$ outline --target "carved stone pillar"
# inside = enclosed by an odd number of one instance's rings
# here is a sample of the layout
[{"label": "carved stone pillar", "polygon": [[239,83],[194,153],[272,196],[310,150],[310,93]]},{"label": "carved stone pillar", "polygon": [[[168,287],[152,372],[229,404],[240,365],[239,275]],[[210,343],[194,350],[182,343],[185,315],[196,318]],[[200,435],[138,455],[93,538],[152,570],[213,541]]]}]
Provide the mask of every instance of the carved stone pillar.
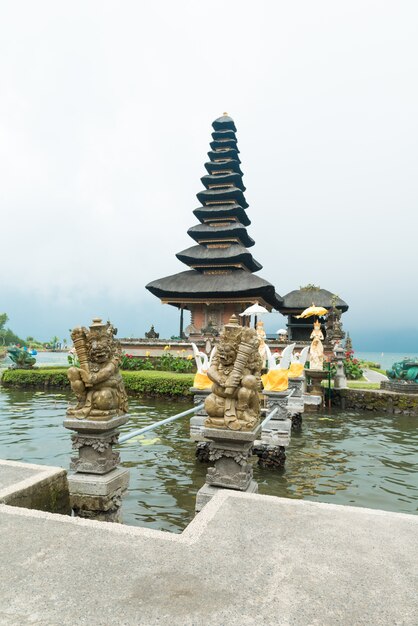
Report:
[{"label": "carved stone pillar", "polygon": [[334,378],[334,389],[346,389],[348,386],[344,368],[345,352],[344,348],[338,343],[334,348],[334,352],[336,364],[336,374]]},{"label": "carved stone pillar", "polygon": [[303,397],[305,381],[305,377],[302,376],[297,378],[289,379],[289,390],[294,390],[288,401],[288,406],[289,416],[292,421],[292,430],[301,430],[304,408],[304,399]]},{"label": "carved stone pillar", "polygon": [[258,485],[253,479],[253,470],[251,462],[252,449],[255,439],[260,435],[261,429],[259,425],[253,431],[235,431],[227,429],[205,428],[204,433],[205,438],[210,441],[209,448],[209,460],[214,462],[214,466],[208,469],[205,485],[197,492],[196,505],[196,512],[199,512],[220,488],[234,489],[248,493],[257,493]]},{"label": "carved stone pillar", "polygon": [[255,442],[254,452],[259,458],[258,464],[262,467],[273,469],[280,469],[284,467],[286,458],[286,454],[285,450],[290,442],[292,421],[289,418],[289,410],[288,403],[290,395],[290,389],[282,392],[276,392],[262,391],[266,399],[267,414],[276,408],[279,410],[276,413],[262,428],[261,439]]},{"label": "carved stone pillar", "polygon": [[72,445],[74,454],[71,459],[70,467],[75,473],[68,476],[71,506],[76,516],[102,521],[121,522],[120,508],[123,494],[127,489],[129,481],[129,470],[117,467],[120,461],[119,453],[112,448],[118,442],[119,428],[129,420],[129,415],[119,415],[105,421],[81,420],[70,417],[64,420],[65,428],[72,430]]},{"label": "carved stone pillar", "polygon": [[[203,462],[209,462],[209,442],[205,437],[203,432],[204,430],[204,423],[208,416],[208,415],[204,407],[202,407],[190,418],[190,439],[198,444],[197,445],[195,455],[198,461]],[[207,389],[203,390],[192,387],[190,390],[193,394],[193,401],[195,406],[202,404],[211,392],[211,389]]]},{"label": "carved stone pillar", "polygon": [[305,381],[305,376],[301,376],[299,377],[293,378],[289,378],[288,381],[288,387],[291,392],[293,390],[292,398],[302,397],[304,389]]}]

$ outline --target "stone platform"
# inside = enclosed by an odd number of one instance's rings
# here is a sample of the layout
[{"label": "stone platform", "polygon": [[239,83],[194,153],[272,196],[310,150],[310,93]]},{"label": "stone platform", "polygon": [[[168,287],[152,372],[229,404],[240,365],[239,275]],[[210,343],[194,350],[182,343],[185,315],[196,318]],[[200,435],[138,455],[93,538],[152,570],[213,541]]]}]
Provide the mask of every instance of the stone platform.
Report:
[{"label": "stone platform", "polygon": [[418,548],[417,543],[418,517],[381,511],[246,494],[223,490],[216,494],[181,535],[63,516],[0,505],[0,551],[8,557],[0,560],[0,624],[20,626],[28,624],[109,626],[113,625],[228,626],[253,624],[305,626],[314,624],[322,626],[394,625],[415,626],[418,622],[417,572]]},{"label": "stone platform", "polygon": [[14,461],[0,460],[0,502],[14,506],[22,507],[64,514],[70,514],[69,493],[66,471],[62,468],[25,463]]}]

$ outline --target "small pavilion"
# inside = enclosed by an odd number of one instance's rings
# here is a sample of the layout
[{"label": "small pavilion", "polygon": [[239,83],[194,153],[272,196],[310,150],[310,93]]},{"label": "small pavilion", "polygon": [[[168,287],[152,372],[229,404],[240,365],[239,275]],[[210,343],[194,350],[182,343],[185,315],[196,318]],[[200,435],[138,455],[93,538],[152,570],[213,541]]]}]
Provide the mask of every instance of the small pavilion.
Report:
[{"label": "small pavilion", "polygon": [[[191,269],[150,282],[146,288],[163,302],[180,309],[180,337],[197,338],[217,334],[233,314],[238,315],[250,305],[257,302],[269,310],[279,310],[283,302],[272,284],[260,277],[255,275],[262,267],[248,249],[256,242],[248,235],[247,228],[251,223],[245,210],[249,207],[244,195],[245,188],[243,183],[234,121],[226,114],[213,122],[212,140],[208,154],[210,160],[204,165],[208,173],[200,179],[205,189],[196,194],[201,206],[192,211],[199,222],[187,231],[196,244],[176,254],[179,260]],[[191,311],[191,323],[183,330],[183,310]]]},{"label": "small pavilion", "polygon": [[[349,307],[347,303],[339,297],[327,290],[314,285],[308,285],[292,291],[283,297],[283,303],[280,308],[280,312],[288,318],[287,328],[289,342],[309,342],[312,330],[313,318],[301,319],[296,318],[304,310],[312,305],[329,309],[335,308],[341,314],[347,311]],[[322,329],[325,339],[327,341],[327,335],[328,325],[324,318],[320,318]]]}]

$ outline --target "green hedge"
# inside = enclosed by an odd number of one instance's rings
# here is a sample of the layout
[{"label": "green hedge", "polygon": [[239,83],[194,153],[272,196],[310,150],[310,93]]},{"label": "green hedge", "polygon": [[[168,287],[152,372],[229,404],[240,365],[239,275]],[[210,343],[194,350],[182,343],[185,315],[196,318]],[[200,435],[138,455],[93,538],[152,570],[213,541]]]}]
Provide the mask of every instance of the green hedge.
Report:
[{"label": "green hedge", "polygon": [[122,375],[127,392],[133,394],[156,396],[191,396],[190,387],[193,386],[194,375],[180,373],[157,371],[123,371]]},{"label": "green hedge", "polygon": [[69,388],[69,381],[67,377],[66,369],[62,368],[50,369],[33,369],[29,370],[17,369],[10,369],[4,370],[1,379],[1,384],[8,387],[19,388]]},{"label": "green hedge", "polygon": [[[128,393],[134,395],[163,396],[182,397],[191,395],[190,388],[193,384],[194,376],[189,374],[155,371],[123,371],[122,376]],[[0,383],[6,387],[18,388],[57,389],[70,388],[65,369],[61,368],[49,369],[44,368],[29,370],[4,370]]]}]

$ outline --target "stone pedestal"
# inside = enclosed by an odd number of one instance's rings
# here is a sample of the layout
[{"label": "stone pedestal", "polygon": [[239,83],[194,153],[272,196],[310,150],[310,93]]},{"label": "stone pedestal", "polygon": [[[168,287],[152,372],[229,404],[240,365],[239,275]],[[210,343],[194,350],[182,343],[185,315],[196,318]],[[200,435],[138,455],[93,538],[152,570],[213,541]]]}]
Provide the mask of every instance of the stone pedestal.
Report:
[{"label": "stone pedestal", "polygon": [[250,459],[254,442],[261,432],[261,427],[257,426],[253,431],[235,431],[227,429],[204,428],[204,437],[210,441],[209,448],[209,460],[214,462],[214,466],[208,468],[205,485],[198,491],[196,502],[196,512],[200,511],[216,491],[211,488],[225,488],[254,493],[257,491],[257,485],[253,479],[253,470]]},{"label": "stone pedestal", "polygon": [[100,521],[121,522],[121,507],[123,494],[127,489],[129,482],[129,470],[122,468],[116,468],[104,475],[96,475],[80,473],[71,474],[68,478],[71,506],[76,516]]},{"label": "stone pedestal", "polygon": [[288,399],[291,392],[289,388],[287,390],[279,392],[267,391],[262,391],[263,395],[266,399],[267,414],[271,412],[273,409],[278,408],[278,410],[275,415],[273,419],[287,419],[288,415]]},{"label": "stone pedestal", "polygon": [[285,449],[290,444],[291,428],[291,419],[289,419],[289,402],[292,396],[290,389],[282,392],[278,392],[262,391],[266,399],[267,413],[270,413],[273,409],[278,408],[276,414],[262,428],[261,436],[260,440],[256,441],[254,447],[254,452],[258,457],[258,464],[262,467],[273,469],[282,469],[285,464],[286,456]]},{"label": "stone pedestal", "polygon": [[309,389],[309,393],[318,396],[324,397],[324,389],[321,384],[323,380],[325,380],[328,376],[328,371],[324,370],[316,369],[318,370],[312,369],[305,370],[306,376],[310,379],[311,383]]},{"label": "stone pedestal", "polygon": [[[197,443],[195,455],[200,462],[209,462],[209,442],[205,437],[203,432],[205,427],[204,422],[208,416],[204,407],[202,407],[190,418],[190,439]],[[204,402],[207,397],[211,392],[211,389],[204,390],[200,390],[192,387],[190,390],[193,394],[193,401],[195,406],[197,406]]]},{"label": "stone pedestal", "polygon": [[127,488],[129,480],[129,470],[118,468],[120,457],[118,452],[113,450],[113,446],[118,443],[119,433],[119,428],[129,420],[129,415],[120,415],[106,421],[80,420],[70,417],[64,420],[65,428],[75,431],[72,435],[72,445],[74,454],[71,458],[70,468],[76,472],[68,477],[71,506],[76,516],[105,521],[121,521],[120,508],[123,494]]},{"label": "stone pedestal", "polygon": [[305,381],[305,377],[304,375],[296,378],[289,378],[288,381],[288,386],[290,391],[294,390],[293,391],[292,398],[298,398],[302,397],[304,391]]},{"label": "stone pedestal", "polygon": [[307,413],[314,413],[320,410],[323,405],[323,397],[311,394],[304,394],[304,411]]},{"label": "stone pedestal", "polygon": [[297,378],[289,379],[289,389],[294,391],[293,392],[288,401],[288,409],[289,415],[292,421],[292,430],[300,430],[302,426],[302,421],[304,409],[304,401],[303,399],[304,387],[306,383],[305,376],[302,376]]}]

